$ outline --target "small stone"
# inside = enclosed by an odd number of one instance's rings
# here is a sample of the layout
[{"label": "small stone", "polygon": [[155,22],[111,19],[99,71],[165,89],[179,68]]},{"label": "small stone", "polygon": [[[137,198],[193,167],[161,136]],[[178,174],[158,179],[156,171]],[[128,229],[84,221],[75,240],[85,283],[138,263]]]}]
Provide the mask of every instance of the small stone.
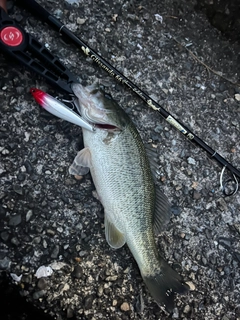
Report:
[{"label": "small stone", "polygon": [[119,278],[118,277],[117,275],[113,276],[110,276],[106,277],[106,281],[114,282],[115,281]]},{"label": "small stone", "polygon": [[3,231],[2,233],[1,231],[1,238],[3,241],[7,241],[9,237],[9,233],[7,231]]},{"label": "small stone", "polygon": [[228,207],[227,209],[227,205],[224,199],[222,198],[221,198],[217,200],[217,204],[220,210],[225,212],[226,210],[227,212]]},{"label": "small stone", "polygon": [[17,238],[18,237],[14,237],[11,239],[11,243],[16,246],[17,246],[21,243],[20,242]]},{"label": "small stone", "polygon": [[28,174],[32,174],[33,172],[33,167],[30,161],[28,160],[27,159],[24,163],[24,165],[26,169],[26,171]]},{"label": "small stone", "polygon": [[184,283],[186,283],[189,287],[191,292],[192,291],[195,291],[196,289],[195,285],[192,283],[194,282],[188,281]]},{"label": "small stone", "polygon": [[34,292],[33,297],[34,300],[36,300],[44,296],[46,292],[45,290],[39,290],[41,291]]},{"label": "small stone", "polygon": [[176,216],[180,215],[181,211],[181,208],[177,206],[172,206],[171,209],[172,214],[176,215]]},{"label": "small stone", "polygon": [[53,12],[54,14],[58,19],[62,19],[63,15],[63,11],[59,9],[57,9]]},{"label": "small stone", "polygon": [[22,195],[23,195],[23,188],[19,185],[15,185],[14,184],[13,189],[17,194]]},{"label": "small stone", "polygon": [[120,307],[121,310],[125,312],[129,311],[130,310],[130,306],[127,302],[123,302]]},{"label": "small stone", "polygon": [[234,98],[235,96],[235,100],[240,101],[240,94],[238,93],[239,94],[235,94]]},{"label": "small stone", "polygon": [[183,313],[187,314],[191,311],[191,307],[188,305],[186,305],[183,310]]},{"label": "small stone", "polygon": [[187,159],[188,163],[194,165],[196,165],[196,161],[192,158],[190,157],[188,158]]},{"label": "small stone", "polygon": [[72,276],[78,279],[82,278],[83,272],[82,267],[80,265],[76,265],[72,273]]},{"label": "small stone", "polygon": [[35,237],[32,241],[33,244],[39,244],[41,241],[41,236],[36,236],[38,237]]},{"label": "small stone", "polygon": [[78,16],[77,20],[77,24],[82,25],[87,21],[86,17],[85,19],[83,18],[79,18]]},{"label": "small stone", "polygon": [[0,259],[0,270],[4,270],[9,269],[11,265],[11,260],[7,257],[2,258],[4,259]]},{"label": "small stone", "polygon": [[51,258],[56,259],[58,257],[60,249],[59,245],[56,245],[53,250],[51,256]]},{"label": "small stone", "polygon": [[84,300],[84,308],[87,310],[91,309],[93,300],[93,296],[92,295],[88,295]]},{"label": "small stone", "polygon": [[21,282],[28,284],[32,283],[32,274],[27,274],[29,275],[23,275],[21,280],[23,281]]},{"label": "small stone", "polygon": [[26,174],[24,173],[19,173],[17,176],[18,181],[23,182],[25,179],[26,178]]},{"label": "small stone", "polygon": [[26,215],[26,222],[28,222],[32,216],[33,212],[32,210],[29,210]]},{"label": "small stone", "polygon": [[12,217],[11,217],[9,221],[9,225],[12,226],[16,226],[20,224],[21,222],[21,215],[17,215]]},{"label": "small stone", "polygon": [[193,199],[198,200],[201,198],[201,193],[195,190],[193,192]]},{"label": "small stone", "polygon": [[11,152],[7,149],[3,149],[2,152],[3,155],[7,155]]},{"label": "small stone", "polygon": [[51,268],[52,267],[46,266],[48,267],[42,266],[38,268],[35,274],[35,275],[38,279],[44,277],[48,277],[52,275],[53,271]]},{"label": "small stone", "polygon": [[47,229],[46,231],[48,235],[54,236],[55,235],[55,231],[50,229]]},{"label": "small stone", "polygon": [[112,306],[117,306],[117,300],[115,298],[112,303]]},{"label": "small stone", "polygon": [[47,288],[48,284],[45,278],[40,278],[37,284],[37,287],[41,290],[43,290]]},{"label": "small stone", "polygon": [[98,295],[100,298],[103,294],[103,286],[99,286],[98,289]]},{"label": "small stone", "polygon": [[173,311],[172,318],[175,319],[179,319],[179,313],[178,308],[174,308]]}]

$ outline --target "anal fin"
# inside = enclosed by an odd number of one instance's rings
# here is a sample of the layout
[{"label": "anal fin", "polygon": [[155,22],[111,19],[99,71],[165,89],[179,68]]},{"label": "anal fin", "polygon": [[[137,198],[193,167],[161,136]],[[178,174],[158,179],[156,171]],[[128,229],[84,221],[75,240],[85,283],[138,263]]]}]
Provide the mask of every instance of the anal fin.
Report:
[{"label": "anal fin", "polygon": [[108,218],[105,212],[105,221],[104,219],[105,227],[105,233],[106,239],[109,245],[113,248],[117,249],[122,247],[125,243],[126,242],[124,234],[120,232]]}]

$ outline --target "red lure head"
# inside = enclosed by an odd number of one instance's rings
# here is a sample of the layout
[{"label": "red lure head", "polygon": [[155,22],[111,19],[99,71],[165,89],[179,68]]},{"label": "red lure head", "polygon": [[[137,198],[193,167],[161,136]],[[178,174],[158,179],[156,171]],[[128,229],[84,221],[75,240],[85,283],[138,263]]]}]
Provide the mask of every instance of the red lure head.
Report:
[{"label": "red lure head", "polygon": [[37,103],[41,105],[43,108],[44,106],[44,99],[47,94],[44,92],[36,88],[32,88],[31,87],[30,92],[33,96]]}]

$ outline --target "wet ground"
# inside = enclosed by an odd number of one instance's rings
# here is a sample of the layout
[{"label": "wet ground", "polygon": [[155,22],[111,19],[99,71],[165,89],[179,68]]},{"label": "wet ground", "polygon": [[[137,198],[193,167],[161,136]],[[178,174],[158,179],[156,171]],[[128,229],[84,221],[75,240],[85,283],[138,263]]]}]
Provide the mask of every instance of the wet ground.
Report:
[{"label": "wet ground", "polygon": [[[58,35],[27,12],[19,9],[9,1],[9,12],[27,31],[33,34],[66,64],[85,83],[100,82],[124,108],[132,118],[145,142],[152,142],[158,154],[158,183],[172,204],[173,214],[167,229],[156,239],[161,253],[189,284],[192,289],[187,296],[176,296],[175,309],[171,315],[156,305],[145,288],[136,264],[126,246],[116,251],[110,249],[104,238],[103,209],[94,193],[94,186],[89,175],[78,181],[68,174],[68,169],[76,154],[82,147],[81,129],[47,114],[37,106],[29,93],[30,87],[37,87],[49,92],[54,92],[46,82],[32,73],[0,56],[1,84],[0,96],[1,106],[0,150],[1,154],[0,225],[0,282],[3,319],[31,319],[43,314],[58,319],[182,319],[234,320],[240,319],[240,214],[240,199],[239,192],[230,197],[225,197],[219,187],[219,179],[222,168],[202,150],[189,141],[131,92],[122,86],[70,44],[66,44]],[[219,7],[215,8],[215,3],[199,1],[109,1],[77,1],[72,6],[64,1],[38,1],[65,23],[70,29],[151,96],[234,166],[240,168],[239,120],[240,116],[240,49],[238,29],[238,2],[231,2],[231,6],[219,1]],[[53,268],[53,275],[38,280],[35,275],[38,268],[44,265]],[[13,280],[10,273],[21,277],[18,282]],[[226,26],[218,27],[219,21]]]}]

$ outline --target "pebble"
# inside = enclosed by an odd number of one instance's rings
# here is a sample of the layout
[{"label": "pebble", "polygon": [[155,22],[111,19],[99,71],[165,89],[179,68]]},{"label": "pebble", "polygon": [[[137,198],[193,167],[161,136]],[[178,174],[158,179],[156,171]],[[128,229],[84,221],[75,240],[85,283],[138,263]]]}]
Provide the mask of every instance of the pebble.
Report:
[{"label": "pebble", "polygon": [[191,291],[195,291],[196,289],[195,285],[192,283],[194,282],[188,281],[185,283],[189,286],[190,290]]},{"label": "pebble", "polygon": [[176,215],[176,216],[180,215],[181,211],[181,208],[177,206],[172,206],[171,209],[172,214]]},{"label": "pebble", "polygon": [[218,199],[217,202],[218,206],[221,211],[227,211],[227,205],[224,199],[222,198]]},{"label": "pebble", "polygon": [[40,278],[37,284],[37,287],[41,290],[43,290],[47,288],[48,284],[46,279],[44,278]]},{"label": "pebble", "polygon": [[72,276],[78,279],[82,278],[83,274],[83,270],[81,266],[80,265],[76,265],[72,273]]},{"label": "pebble", "polygon": [[56,11],[55,9],[53,13],[55,17],[56,16],[58,19],[62,19],[63,15],[63,11],[59,9],[56,9]]},{"label": "pebble", "polygon": [[193,192],[193,199],[198,200],[201,198],[201,193],[195,190]]},{"label": "pebble", "polygon": [[125,312],[129,311],[130,310],[130,306],[127,302],[123,302],[120,307],[121,310]]},{"label": "pebble", "polygon": [[77,20],[77,24],[82,25],[87,21],[87,19],[81,18],[78,17]]},{"label": "pebble", "polygon": [[9,238],[9,233],[7,231],[3,231],[2,233],[1,231],[1,238],[3,241],[7,241]]},{"label": "pebble", "polygon": [[235,96],[235,100],[240,101],[240,94],[238,93],[236,94],[235,94],[234,98]]},{"label": "pebble", "polygon": [[34,292],[33,295],[33,299],[36,300],[42,297],[46,294],[46,291],[44,290],[39,290],[41,291]]},{"label": "pebble", "polygon": [[188,305],[186,305],[183,310],[183,313],[187,314],[191,311],[191,307]]},{"label": "pebble", "polygon": [[22,219],[20,214],[15,216],[14,216],[10,218],[9,222],[9,226],[14,226],[12,227],[19,225],[21,223]]},{"label": "pebble", "polygon": [[30,161],[28,160],[27,159],[24,163],[24,165],[26,169],[26,171],[28,174],[32,174],[33,172],[33,167]]},{"label": "pebble", "polygon": [[4,259],[0,259],[0,269],[3,270],[9,269],[11,265],[11,260],[7,257],[2,258]]},{"label": "pebble", "polygon": [[110,276],[106,277],[106,279],[104,280],[108,281],[113,282],[117,280],[118,278],[118,276],[116,275],[114,276]]},{"label": "pebble", "polygon": [[54,236],[55,235],[55,231],[51,229],[47,229],[46,231],[48,235]]},{"label": "pebble", "polygon": [[196,165],[196,163],[195,159],[194,159],[190,157],[188,157],[187,160],[189,164]]},{"label": "pebble", "polygon": [[85,297],[84,302],[84,308],[87,310],[91,309],[93,300],[93,296],[91,295],[89,295]]},{"label": "pebble", "polygon": [[17,238],[18,237],[14,237],[11,239],[11,243],[16,246],[17,246],[21,243],[20,242]]},{"label": "pebble", "polygon": [[55,245],[55,246],[52,252],[51,257],[51,258],[56,259],[58,257],[60,249],[59,245]]},{"label": "pebble", "polygon": [[103,294],[103,286],[99,286],[98,288],[98,292],[97,292],[99,297],[101,297]]},{"label": "pebble", "polygon": [[28,212],[26,214],[26,222],[28,222],[31,218],[33,214],[33,211],[32,210],[28,210]]},{"label": "pebble", "polygon": [[112,306],[115,306],[113,307],[117,306],[117,302],[118,303],[116,299],[115,298],[112,302]]},{"label": "pebble", "polygon": [[178,308],[174,308],[173,311],[172,318],[174,319],[178,319],[179,317],[179,312]]},{"label": "pebble", "polygon": [[18,181],[23,182],[25,179],[26,178],[26,174],[24,173],[19,173],[17,176]]}]

